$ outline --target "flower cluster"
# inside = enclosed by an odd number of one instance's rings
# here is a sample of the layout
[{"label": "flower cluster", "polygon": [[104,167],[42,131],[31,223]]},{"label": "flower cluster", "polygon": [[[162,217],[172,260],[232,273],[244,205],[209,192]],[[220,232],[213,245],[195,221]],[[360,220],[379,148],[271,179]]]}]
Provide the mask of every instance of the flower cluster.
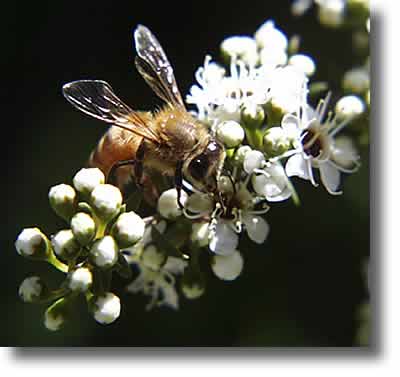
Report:
[{"label": "flower cluster", "polygon": [[[147,309],[164,305],[174,309],[179,308],[179,291],[188,300],[199,298],[206,290],[207,274],[203,263],[208,263],[215,277],[224,281],[232,281],[239,277],[244,268],[245,252],[240,246],[242,236],[259,245],[264,244],[271,229],[264,214],[275,209],[279,202],[290,200],[297,204],[300,199],[295,189],[296,178],[308,181],[315,187],[321,184],[332,195],[341,194],[341,174],[355,172],[360,164],[355,145],[349,137],[341,134],[346,126],[365,112],[365,103],[358,97],[349,94],[341,98],[332,106],[330,92],[313,105],[309,99],[311,80],[317,66],[311,56],[299,52],[299,46],[295,38],[290,39],[271,21],[267,21],[251,36],[233,36],[220,44],[225,66],[206,56],[204,63],[196,72],[197,83],[192,86],[186,99],[188,104],[194,106],[193,115],[209,127],[210,133],[224,145],[226,156],[223,167],[217,178],[218,188],[213,192],[200,191],[185,179],[180,195],[174,187],[162,192],[158,199],[154,215],[144,220],[134,212],[127,212],[118,188],[106,183],[103,174],[99,169],[82,169],[73,179],[73,187],[63,184],[50,188],[49,197],[53,210],[69,224],[68,229],[61,230],[49,239],[37,228],[23,229],[16,242],[17,251],[23,256],[47,261],[66,274],[65,282],[56,290],[50,290],[39,277],[29,277],[21,284],[20,295],[25,302],[55,301],[46,311],[45,326],[56,331],[64,322],[67,309],[78,294],[83,293],[96,321],[111,324],[120,314],[120,300],[110,289],[111,275],[115,272],[126,278],[131,278],[132,270],[137,270],[137,275],[127,286],[127,291],[133,293],[141,292],[150,297]],[[358,72],[360,91],[369,90],[369,83],[362,82],[368,74]],[[294,6],[298,13],[313,2],[297,1]],[[346,86],[354,85],[354,72],[345,77]],[[329,2],[317,1],[321,11]]]},{"label": "flower cluster", "polygon": [[116,187],[105,183],[104,174],[97,168],[79,170],[73,180],[73,186],[62,183],[49,189],[49,201],[56,214],[66,221],[68,228],[60,230],[49,238],[37,228],[26,228],[19,234],[15,244],[16,250],[20,255],[35,260],[46,261],[65,274],[65,279],[57,289],[50,289],[40,277],[34,276],[26,278],[19,287],[19,294],[24,302],[53,302],[45,311],[44,324],[50,330],[59,330],[68,318],[68,311],[80,293],[85,296],[89,309],[96,321],[102,324],[110,324],[119,317],[121,306],[119,297],[110,291],[111,276],[115,272],[126,278],[131,275],[131,271],[121,250],[134,245],[143,238],[145,227],[145,221],[134,212],[126,212],[121,193]]}]

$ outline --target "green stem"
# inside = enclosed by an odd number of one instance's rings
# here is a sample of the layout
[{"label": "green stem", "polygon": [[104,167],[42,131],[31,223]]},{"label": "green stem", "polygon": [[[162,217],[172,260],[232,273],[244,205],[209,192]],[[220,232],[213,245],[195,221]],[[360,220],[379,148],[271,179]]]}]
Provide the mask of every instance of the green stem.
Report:
[{"label": "green stem", "polygon": [[50,255],[47,260],[47,261],[57,269],[62,272],[67,273],[69,269],[67,265],[59,261],[54,254],[52,250],[51,251]]}]

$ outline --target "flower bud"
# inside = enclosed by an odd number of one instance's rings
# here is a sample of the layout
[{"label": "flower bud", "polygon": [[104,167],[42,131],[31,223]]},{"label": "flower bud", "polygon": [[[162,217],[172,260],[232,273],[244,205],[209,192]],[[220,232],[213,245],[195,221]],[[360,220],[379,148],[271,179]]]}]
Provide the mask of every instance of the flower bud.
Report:
[{"label": "flower bud", "polygon": [[280,155],[284,153],[289,150],[291,145],[290,140],[286,137],[286,133],[284,131],[281,127],[272,127],[267,130],[264,135],[263,140],[263,148],[265,153],[270,157],[275,157]]},{"label": "flower bud", "polygon": [[60,298],[47,309],[44,316],[44,324],[47,329],[51,331],[56,331],[60,329],[64,324],[67,317],[67,298]]},{"label": "flower bud", "polygon": [[121,305],[119,297],[109,291],[103,295],[92,298],[89,304],[91,310],[96,321],[102,324],[109,324],[115,321],[120,315]]},{"label": "flower bud", "polygon": [[94,188],[99,185],[105,183],[105,177],[103,173],[100,169],[96,168],[83,168],[74,176],[73,181],[74,187],[82,194],[86,196],[90,195]]},{"label": "flower bud", "polygon": [[343,79],[342,83],[343,87],[346,91],[357,93],[362,93],[370,88],[370,79],[369,74],[366,68],[362,67],[358,67],[350,70],[345,73]]},{"label": "flower bud", "polygon": [[244,146],[240,146],[236,151],[233,158],[236,163],[242,167],[246,154],[252,150],[250,146],[246,145],[242,145]]},{"label": "flower bud", "polygon": [[315,72],[315,68],[316,70],[315,64],[312,58],[306,55],[302,54],[296,54],[291,56],[288,63],[298,69],[302,72],[307,76],[312,76]]},{"label": "flower bud", "polygon": [[71,229],[76,240],[83,246],[87,245],[94,239],[96,232],[96,225],[92,217],[86,213],[80,212],[72,217],[71,222]]},{"label": "flower bud", "polygon": [[209,227],[209,223],[207,222],[199,222],[197,223],[193,223],[192,228],[191,237],[191,241],[197,245],[199,247],[204,247],[208,245],[209,243],[209,238],[210,234]]},{"label": "flower bud", "polygon": [[204,193],[196,193],[197,192],[194,193],[188,197],[185,203],[185,209],[193,213],[210,213],[214,208],[214,202],[213,198],[209,195]]},{"label": "flower bud", "polygon": [[57,233],[52,237],[51,241],[55,254],[62,259],[67,260],[76,256],[80,250],[81,247],[76,239],[73,234],[72,230],[68,229],[69,230],[62,230]]},{"label": "flower bud", "polygon": [[24,302],[29,303],[35,302],[41,299],[45,295],[48,290],[41,278],[37,276],[32,276],[24,279],[19,288],[19,295]]},{"label": "flower bud", "polygon": [[154,245],[148,245],[144,250],[141,257],[143,262],[144,266],[150,269],[155,271],[159,270],[162,265],[166,262],[167,256],[156,248]]},{"label": "flower bud", "polygon": [[214,255],[212,258],[211,267],[215,275],[220,279],[229,281],[234,280],[241,274],[243,267],[243,260],[242,256],[239,251],[235,251],[235,252],[231,254],[226,256],[220,255]]},{"label": "flower bud", "polygon": [[252,150],[246,154],[243,164],[243,167],[246,172],[246,173],[250,174],[252,173],[254,169],[261,169],[265,162],[265,158],[262,152],[256,150]]},{"label": "flower bud", "polygon": [[50,204],[53,209],[57,215],[64,219],[68,221],[73,215],[76,209],[77,201],[76,197],[76,193],[72,186],[64,184],[59,184],[51,188],[48,195]]},{"label": "flower bud", "polygon": [[[162,193],[158,200],[158,206],[157,204],[158,211],[164,218],[169,219],[174,219],[178,217],[182,214],[182,210],[180,208],[178,204],[178,194],[176,188],[170,189]],[[182,205],[184,205],[187,199],[187,195],[185,191],[181,191],[181,196],[180,200]]]},{"label": "flower bud", "polygon": [[95,242],[90,250],[90,254],[91,260],[93,264],[100,268],[109,268],[113,266],[117,262],[119,249],[117,244],[112,236],[107,235],[100,239]]},{"label": "flower bud", "polygon": [[25,228],[18,236],[17,240],[15,242],[15,247],[18,253],[23,256],[40,260],[43,260],[48,258],[50,254],[49,242],[46,236],[37,228]]},{"label": "flower bud", "polygon": [[217,139],[221,141],[227,148],[233,148],[241,144],[244,139],[245,135],[244,131],[240,124],[234,121],[225,121],[218,124],[216,128],[216,135]]},{"label": "flower bud", "polygon": [[255,129],[260,128],[265,118],[265,113],[263,108],[259,105],[255,105],[247,104],[248,105],[244,105],[241,111],[241,120],[245,126],[251,129]]},{"label": "flower bud", "polygon": [[344,18],[345,8],[346,2],[342,0],[328,0],[320,3],[319,5],[318,12],[318,16],[320,23],[328,27],[332,27],[333,28],[341,26],[343,24]]},{"label": "flower bud", "polygon": [[364,102],[358,97],[354,95],[345,96],[338,100],[335,107],[335,112],[339,117],[344,118],[361,115],[364,112],[365,108]]},{"label": "flower bud", "polygon": [[72,291],[83,292],[87,291],[88,289],[91,285],[93,281],[92,273],[91,272],[88,268],[84,267],[80,267],[72,271],[68,276],[68,286]]},{"label": "flower bud", "polygon": [[111,234],[115,239],[120,249],[121,248],[130,247],[139,241],[143,237],[145,229],[145,223],[142,218],[135,213],[136,212],[130,211],[122,214],[118,217],[111,230]]},{"label": "flower bud", "polygon": [[288,41],[286,35],[276,28],[274,22],[269,20],[263,24],[259,27],[255,34],[255,38],[257,43],[259,47],[264,48],[270,48],[273,50],[277,49],[282,50],[286,50],[288,45]]},{"label": "flower bud", "polygon": [[119,213],[122,203],[123,199],[120,190],[116,187],[112,185],[108,184],[98,184],[93,190],[90,197],[90,201],[97,215],[102,219],[106,221],[109,221]]},{"label": "flower bud", "polygon": [[239,58],[245,62],[251,65],[255,65],[258,60],[257,46],[256,42],[253,38],[245,36],[234,36],[225,39],[221,45],[221,50],[224,57],[231,58]]}]

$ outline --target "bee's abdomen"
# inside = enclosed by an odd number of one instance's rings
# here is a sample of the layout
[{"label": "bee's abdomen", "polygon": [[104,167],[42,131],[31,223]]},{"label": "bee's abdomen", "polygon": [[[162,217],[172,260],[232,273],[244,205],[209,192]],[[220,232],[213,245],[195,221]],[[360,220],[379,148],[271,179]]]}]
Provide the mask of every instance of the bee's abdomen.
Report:
[{"label": "bee's abdomen", "polygon": [[[117,162],[127,160],[135,159],[136,151],[143,139],[130,132],[115,126],[112,126],[101,138],[98,144],[89,157],[88,164],[91,167],[96,167],[103,171],[106,176],[107,177],[111,169]],[[115,171],[115,180],[114,184],[121,188],[130,181],[133,170],[131,165],[127,166],[122,166]]]}]

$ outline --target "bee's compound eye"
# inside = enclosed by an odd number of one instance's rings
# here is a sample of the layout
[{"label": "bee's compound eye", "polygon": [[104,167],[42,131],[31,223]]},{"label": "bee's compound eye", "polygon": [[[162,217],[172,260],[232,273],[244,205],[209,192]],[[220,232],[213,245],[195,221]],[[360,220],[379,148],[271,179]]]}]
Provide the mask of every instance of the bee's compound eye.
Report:
[{"label": "bee's compound eye", "polygon": [[209,162],[206,156],[204,155],[200,155],[198,156],[192,160],[188,167],[190,175],[196,180],[200,181],[204,179],[207,173]]}]

